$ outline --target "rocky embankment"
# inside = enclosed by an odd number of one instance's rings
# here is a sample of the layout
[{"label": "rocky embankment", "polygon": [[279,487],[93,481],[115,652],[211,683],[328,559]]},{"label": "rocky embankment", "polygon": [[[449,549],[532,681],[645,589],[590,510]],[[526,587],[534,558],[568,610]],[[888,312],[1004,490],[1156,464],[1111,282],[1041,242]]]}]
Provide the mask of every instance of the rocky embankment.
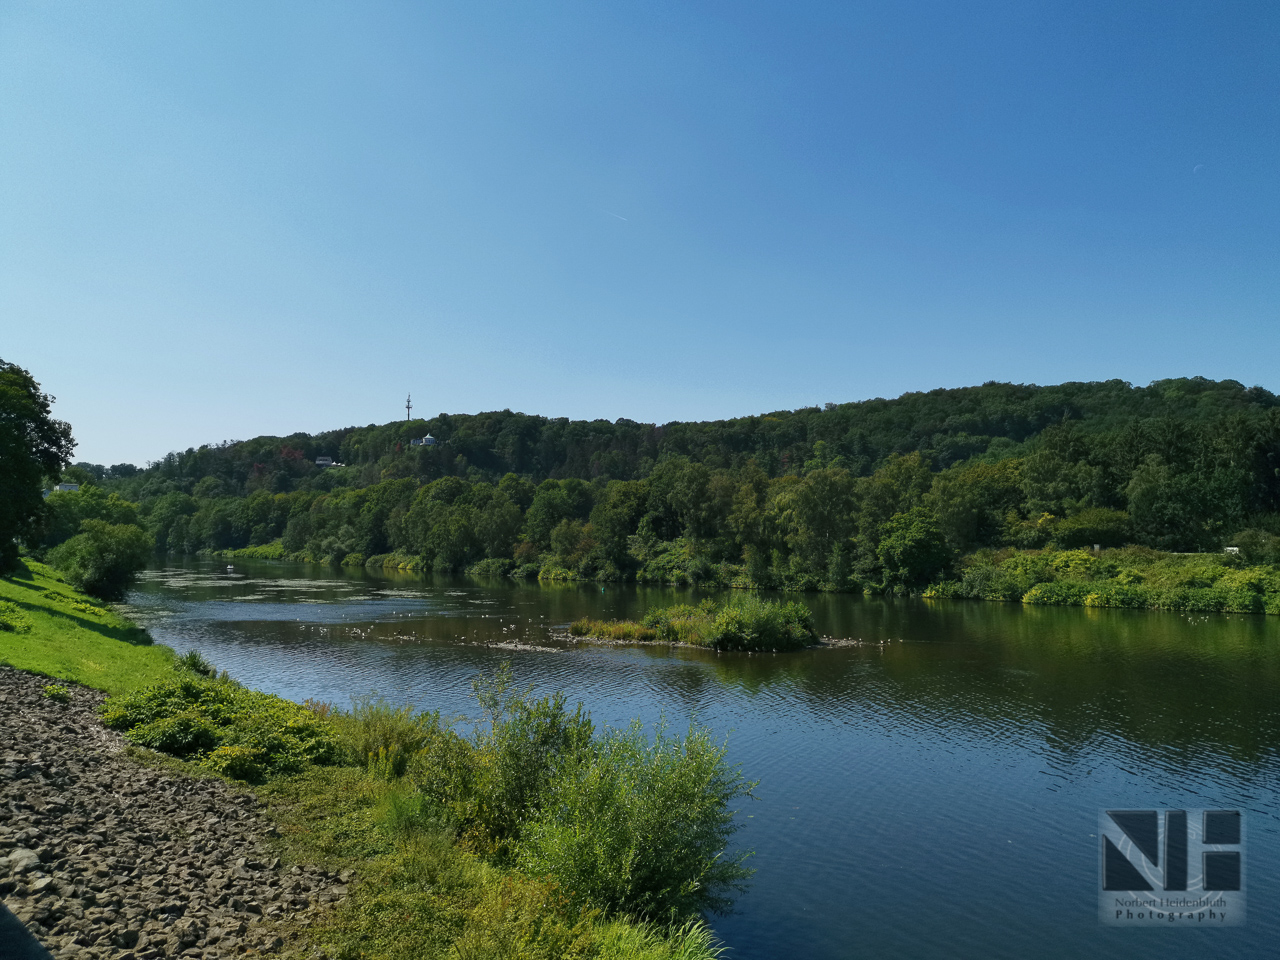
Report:
[{"label": "rocky embankment", "polygon": [[71,702],[59,703],[42,695],[47,679],[0,666],[0,899],[55,957],[143,960],[165,957],[220,958],[281,951],[290,930],[309,926],[316,911],[344,896],[347,876],[280,866],[269,850],[272,826],[257,813],[256,799],[217,780],[194,779],[141,766],[122,754],[124,739],[103,727],[96,713],[102,694],[70,685]]}]

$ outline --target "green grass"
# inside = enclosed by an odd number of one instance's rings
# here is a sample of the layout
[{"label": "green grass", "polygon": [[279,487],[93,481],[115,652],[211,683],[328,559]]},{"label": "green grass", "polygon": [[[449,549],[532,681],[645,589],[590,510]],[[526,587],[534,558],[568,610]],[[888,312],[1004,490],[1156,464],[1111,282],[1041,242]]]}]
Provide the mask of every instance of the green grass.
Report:
[{"label": "green grass", "polygon": [[[66,584],[49,568],[28,558],[14,575],[0,579],[0,620],[18,619],[17,629],[4,629],[0,623],[0,662],[28,671],[114,693],[127,693],[173,675],[174,652],[166,646],[153,645],[148,633]],[[17,619],[5,614],[8,610],[17,611]]]},{"label": "green grass", "polygon": [[481,960],[710,960],[721,953],[705,923],[693,922],[672,930],[626,920],[607,920],[594,911],[570,908],[552,885],[493,867],[455,843],[447,824],[431,817],[405,818],[403,809],[414,803],[416,791],[408,781],[387,781],[357,767],[313,767],[297,777],[277,779],[256,790],[281,828],[280,853],[284,862],[315,863],[333,869],[355,869],[348,899],[307,935],[337,960],[378,957],[393,960],[436,958]]},{"label": "green grass", "polygon": [[660,639],[657,630],[632,621],[605,621],[589,618],[583,618],[570,624],[569,633],[574,636],[625,642],[652,642]]}]

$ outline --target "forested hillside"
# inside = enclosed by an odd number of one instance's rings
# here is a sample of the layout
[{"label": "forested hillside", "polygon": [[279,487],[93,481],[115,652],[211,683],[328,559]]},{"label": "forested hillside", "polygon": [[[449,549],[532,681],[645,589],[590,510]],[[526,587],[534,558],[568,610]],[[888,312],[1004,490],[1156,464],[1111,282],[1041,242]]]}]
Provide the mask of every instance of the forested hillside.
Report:
[{"label": "forested hillside", "polygon": [[[959,557],[981,549],[1139,545],[1174,551],[1218,550],[1236,538],[1267,560],[1280,528],[1280,398],[1261,388],[1199,378],[1161,381],[1139,389],[1120,381],[1039,386],[997,383],[713,422],[664,424],[550,419],[507,411],[435,418],[203,446],[172,454],[142,470],[79,464],[76,478],[93,481],[79,493],[51,495],[51,541],[86,517],[120,517],[135,503],[138,519],[170,553],[259,547],[256,553],[338,563],[384,562],[439,571],[479,570],[551,577],[694,580],[843,588],[857,583],[914,588],[949,573]],[[430,433],[435,445],[412,444]],[[323,456],[340,465],[317,466]]]}]

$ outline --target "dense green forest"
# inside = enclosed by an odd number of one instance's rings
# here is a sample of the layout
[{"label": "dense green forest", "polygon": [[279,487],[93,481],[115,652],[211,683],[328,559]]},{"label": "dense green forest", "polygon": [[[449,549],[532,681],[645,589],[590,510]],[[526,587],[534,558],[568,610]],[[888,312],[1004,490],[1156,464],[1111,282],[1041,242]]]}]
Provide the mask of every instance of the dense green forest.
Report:
[{"label": "dense green forest", "polygon": [[961,575],[976,554],[998,564],[1013,549],[1141,546],[1163,551],[1217,551],[1239,542],[1252,562],[1274,562],[1280,533],[1280,398],[1259,387],[1195,378],[1159,381],[1141,388],[1119,381],[1042,386],[994,383],[713,422],[664,424],[550,419],[505,411],[222,443],[171,454],[145,468],[77,464],[67,475],[86,484],[78,493],[53,493],[42,546],[51,546],[88,518],[141,523],[169,553],[247,549],[260,556],[556,578],[630,579],[835,589],[914,589]]}]

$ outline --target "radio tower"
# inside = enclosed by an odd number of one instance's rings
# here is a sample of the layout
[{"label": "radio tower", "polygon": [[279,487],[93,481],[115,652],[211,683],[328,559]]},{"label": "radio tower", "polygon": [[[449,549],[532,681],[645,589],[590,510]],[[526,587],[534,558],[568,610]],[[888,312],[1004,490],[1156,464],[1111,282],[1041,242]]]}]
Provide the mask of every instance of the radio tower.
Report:
[{"label": "radio tower", "polygon": [[406,422],[410,420],[410,415],[412,407],[411,394],[407,395],[406,404]]}]

